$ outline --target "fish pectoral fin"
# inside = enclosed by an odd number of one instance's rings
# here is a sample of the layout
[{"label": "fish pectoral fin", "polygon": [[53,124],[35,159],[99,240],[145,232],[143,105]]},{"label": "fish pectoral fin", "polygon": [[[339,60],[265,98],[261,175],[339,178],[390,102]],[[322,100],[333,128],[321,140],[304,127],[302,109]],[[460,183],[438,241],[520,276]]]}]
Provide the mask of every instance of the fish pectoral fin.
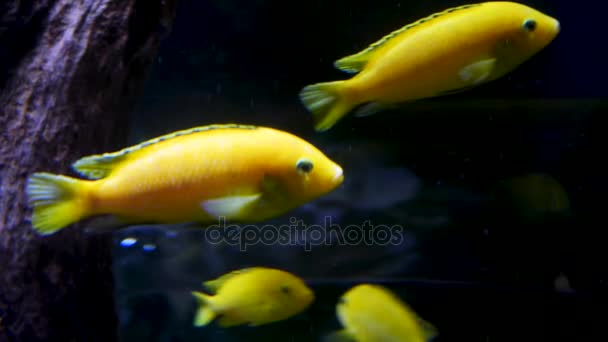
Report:
[{"label": "fish pectoral fin", "polygon": [[247,323],[248,322],[241,317],[239,317],[238,313],[233,310],[230,315],[223,315],[216,320],[218,325],[223,328],[228,328],[237,326],[242,325]]},{"label": "fish pectoral fin", "polygon": [[228,219],[232,219],[239,216],[247,207],[260,199],[261,193],[241,196],[233,196],[207,200],[201,203],[202,208],[210,215],[214,216],[219,219],[221,217]]},{"label": "fish pectoral fin", "polygon": [[320,340],[323,342],[356,342],[356,339],[350,334],[345,330],[339,330],[334,332],[333,332],[326,335]]},{"label": "fish pectoral fin", "polygon": [[492,72],[496,64],[496,58],[487,59],[475,62],[463,68],[459,72],[459,76],[463,81],[473,85],[477,85],[483,82],[488,79]]},{"label": "fish pectoral fin", "polygon": [[372,102],[365,104],[355,110],[354,115],[356,117],[364,117],[373,115],[385,110],[387,110],[395,107],[397,106],[376,102]]}]

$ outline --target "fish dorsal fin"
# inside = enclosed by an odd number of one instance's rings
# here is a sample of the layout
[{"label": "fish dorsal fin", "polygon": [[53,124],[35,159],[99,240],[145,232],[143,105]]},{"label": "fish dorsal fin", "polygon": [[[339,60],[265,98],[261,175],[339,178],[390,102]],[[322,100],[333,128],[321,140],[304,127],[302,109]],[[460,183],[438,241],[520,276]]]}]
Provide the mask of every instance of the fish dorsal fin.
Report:
[{"label": "fish dorsal fin", "polygon": [[415,27],[447,14],[473,7],[479,6],[482,4],[469,4],[451,8],[435,13],[426,17],[404,26],[386,35],[360,52],[340,59],[334,62],[334,66],[339,70],[350,73],[355,73],[361,71],[365,66],[376,50],[394,38],[407,31]]},{"label": "fish dorsal fin", "polygon": [[207,289],[213,293],[215,293],[230,279],[238,275],[241,275],[254,269],[253,267],[233,271],[223,275],[213,280],[204,282],[203,284]]},{"label": "fish dorsal fin", "polygon": [[257,126],[234,124],[216,124],[214,125],[200,126],[171,133],[157,137],[123,149],[119,151],[115,152],[88,156],[80,159],[73,164],[72,168],[82,176],[92,179],[100,179],[108,176],[112,171],[118,165],[124,160],[126,156],[150,146],[170,139],[195,133],[220,129],[256,129]]},{"label": "fish dorsal fin", "polygon": [[364,68],[375,49],[370,50],[368,47],[368,49],[356,54],[345,57],[334,62],[334,66],[338,69],[345,72],[350,73],[356,73],[360,71]]}]

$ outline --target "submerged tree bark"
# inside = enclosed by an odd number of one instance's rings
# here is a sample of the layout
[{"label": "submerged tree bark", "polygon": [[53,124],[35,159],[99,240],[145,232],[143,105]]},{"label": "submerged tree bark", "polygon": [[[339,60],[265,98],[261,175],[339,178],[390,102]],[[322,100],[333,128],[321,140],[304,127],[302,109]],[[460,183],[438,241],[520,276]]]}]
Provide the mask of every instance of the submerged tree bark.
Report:
[{"label": "submerged tree bark", "polygon": [[126,141],[128,114],[141,90],[148,70],[156,54],[160,39],[168,32],[174,16],[176,0],[7,0],[0,3],[0,341],[113,341],[118,339],[117,319],[114,306],[110,235],[86,236],[77,227],[69,228],[47,237],[38,236],[32,229],[29,221],[31,209],[27,207],[24,186],[26,178],[31,172],[42,171],[70,174],[69,165],[79,157],[119,147]]}]

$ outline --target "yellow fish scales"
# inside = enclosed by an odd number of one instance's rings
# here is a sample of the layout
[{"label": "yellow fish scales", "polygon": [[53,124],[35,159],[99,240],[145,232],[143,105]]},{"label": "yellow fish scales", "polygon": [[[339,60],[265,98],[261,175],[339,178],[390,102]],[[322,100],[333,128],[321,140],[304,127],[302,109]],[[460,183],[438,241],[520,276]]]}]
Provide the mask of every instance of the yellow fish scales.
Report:
[{"label": "yellow fish scales", "polygon": [[110,229],[131,224],[178,223],[183,222],[217,223],[220,218],[235,222],[257,222],[282,214],[335,188],[343,182],[343,169],[310,143],[289,133],[271,128],[232,124],[197,127],[165,135],[116,152],[82,158],[73,164],[74,170],[89,179],[85,180],[42,172],[30,175],[25,191],[33,208],[32,225],[40,234],[50,234],[84,218],[100,215],[96,228]]},{"label": "yellow fish scales", "polygon": [[354,110],[357,116],[367,116],[406,102],[461,92],[499,78],[510,72],[550,43],[560,31],[559,21],[525,5],[512,2],[485,2],[451,8],[431,15],[399,29],[389,34],[359,53],[342,58],[334,63],[337,68],[345,72],[358,74],[348,80],[318,83],[304,87],[300,93],[301,101],[313,115],[316,131],[324,131],[329,129],[346,114]]}]

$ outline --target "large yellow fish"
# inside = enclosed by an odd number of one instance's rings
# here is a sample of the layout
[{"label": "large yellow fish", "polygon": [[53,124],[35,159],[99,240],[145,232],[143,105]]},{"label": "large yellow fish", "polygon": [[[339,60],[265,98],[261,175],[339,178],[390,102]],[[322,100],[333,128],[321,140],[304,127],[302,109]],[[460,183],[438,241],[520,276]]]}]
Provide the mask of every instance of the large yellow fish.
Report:
[{"label": "large yellow fish", "polygon": [[204,326],[217,318],[218,326],[227,327],[245,324],[256,326],[284,320],[302,312],[314,301],[314,293],[301,279],[288,272],[276,269],[261,267],[254,267],[231,272],[215,280],[203,283],[205,287],[216,294],[212,296],[196,291],[191,292],[197,300],[199,306],[194,321],[194,326]]},{"label": "large yellow fish", "polygon": [[437,330],[434,326],[420,318],[409,306],[387,289],[379,285],[361,284],[350,289],[341,297],[336,309],[338,318],[345,329],[330,334],[324,337],[324,341],[389,342],[393,341],[398,342],[406,341],[411,342],[421,342],[430,340],[437,335]]},{"label": "large yellow fish", "polygon": [[114,225],[192,222],[206,223],[215,222],[222,217],[231,222],[257,222],[279,215],[332,190],[343,182],[343,169],[310,143],[289,133],[270,128],[230,124],[197,127],[162,136],[116,152],[82,158],[73,164],[73,168],[82,175],[94,180],[84,180],[46,173],[35,173],[28,179],[26,191],[33,208],[32,225],[40,234],[50,234],[81,219],[98,215],[115,218],[98,226],[107,229]]},{"label": "large yellow fish", "polygon": [[451,8],[421,19],[389,34],[359,53],[337,60],[334,65],[342,71],[359,74],[348,80],[320,83],[304,87],[300,93],[300,99],[312,114],[316,131],[326,131],[345,115],[360,105],[356,110],[357,116],[369,115],[405,102],[461,92],[498,78],[508,73],[542,49],[554,39],[560,30],[560,25],[557,20],[525,5],[511,2],[487,2]]}]

